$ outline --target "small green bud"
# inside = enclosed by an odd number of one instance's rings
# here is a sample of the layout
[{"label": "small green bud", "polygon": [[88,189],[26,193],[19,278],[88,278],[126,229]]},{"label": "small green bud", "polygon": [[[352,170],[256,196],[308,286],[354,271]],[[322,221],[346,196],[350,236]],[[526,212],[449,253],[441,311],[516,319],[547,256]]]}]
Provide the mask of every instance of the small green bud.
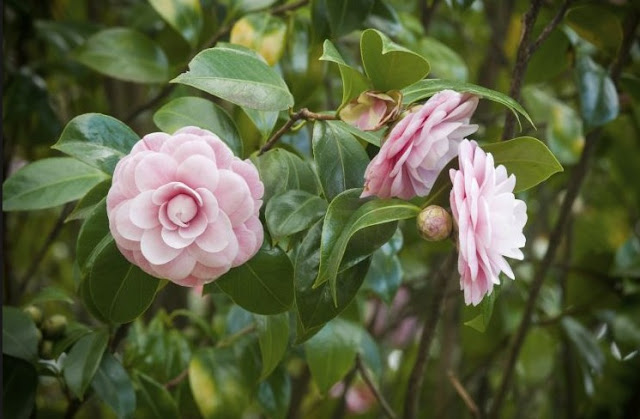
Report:
[{"label": "small green bud", "polygon": [[43,340],[40,345],[40,349],[39,353],[41,358],[44,359],[52,359],[53,357],[53,342],[50,340]]},{"label": "small green bud", "polygon": [[425,240],[432,241],[440,241],[448,238],[451,234],[453,225],[451,215],[442,207],[435,205],[430,205],[421,211],[417,218],[417,227],[421,235]]},{"label": "small green bud", "polygon": [[44,336],[50,339],[55,339],[63,336],[66,330],[67,324],[67,319],[64,315],[56,314],[46,319],[43,323],[41,328]]},{"label": "small green bud", "polygon": [[43,314],[41,310],[37,307],[33,305],[26,306],[23,310],[33,321],[36,325],[36,327],[40,325],[43,319]]}]

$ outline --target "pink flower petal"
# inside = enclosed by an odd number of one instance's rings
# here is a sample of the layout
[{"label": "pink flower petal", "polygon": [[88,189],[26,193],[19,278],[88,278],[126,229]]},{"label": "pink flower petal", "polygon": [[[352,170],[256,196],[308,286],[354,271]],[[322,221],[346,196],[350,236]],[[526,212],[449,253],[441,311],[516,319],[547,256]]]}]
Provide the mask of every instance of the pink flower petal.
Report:
[{"label": "pink flower petal", "polygon": [[218,185],[219,172],[215,162],[201,155],[195,155],[186,159],[178,166],[176,178],[179,181],[187,185],[192,189],[203,188],[207,189],[211,191],[215,190]]},{"label": "pink flower petal", "polygon": [[165,243],[161,233],[163,227],[155,227],[157,228],[146,230],[144,232],[140,243],[142,255],[152,264],[157,265],[164,264],[171,261],[181,253],[181,249],[176,249]]},{"label": "pink flower petal", "polygon": [[159,187],[175,180],[176,167],[176,163],[170,156],[163,154],[154,152],[147,156],[136,165],[135,172],[135,182],[140,191],[150,190],[154,190]]},{"label": "pink flower petal", "polygon": [[208,224],[204,232],[196,238],[195,243],[203,250],[210,253],[216,253],[226,248],[231,240],[230,237],[234,235],[230,221],[224,214],[222,214],[213,222]]},{"label": "pink flower petal", "polygon": [[160,207],[152,202],[153,191],[146,191],[141,193],[135,198],[130,201],[129,217],[131,218],[131,222],[142,229],[148,229],[156,227],[160,224],[158,213]]}]

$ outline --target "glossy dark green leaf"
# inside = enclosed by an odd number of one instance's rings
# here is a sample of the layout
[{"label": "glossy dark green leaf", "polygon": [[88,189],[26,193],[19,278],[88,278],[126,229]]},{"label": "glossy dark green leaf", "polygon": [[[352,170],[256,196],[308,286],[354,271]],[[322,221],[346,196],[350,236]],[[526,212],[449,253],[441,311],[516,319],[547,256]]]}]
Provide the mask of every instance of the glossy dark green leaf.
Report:
[{"label": "glossy dark green leaf", "polygon": [[[524,85],[545,82],[553,79],[566,71],[571,63],[572,55],[571,45],[569,39],[565,33],[561,28],[556,28],[540,46],[531,57],[526,72]],[[539,24],[534,29],[533,36],[537,37],[548,22],[544,20],[539,20]]]},{"label": "glossy dark green leaf", "polygon": [[314,124],[313,137],[313,152],[322,188],[327,199],[331,200],[339,194],[348,189],[362,187],[364,182],[364,173],[369,163],[369,159],[363,147],[349,132],[331,121],[318,121]]},{"label": "glossy dark green leaf", "polygon": [[468,78],[468,69],[466,64],[460,55],[450,47],[436,39],[431,37],[422,37],[417,45],[416,49],[428,61],[431,66],[431,70],[432,76],[440,78],[465,82]]},{"label": "glossy dark green leaf", "polygon": [[603,125],[617,117],[619,112],[619,102],[616,88],[607,71],[596,63],[588,55],[579,55],[577,61],[575,71],[576,79],[580,99],[581,115],[585,124],[588,129]]},{"label": "glossy dark green leaf", "polygon": [[176,419],[180,418],[180,414],[176,402],[172,397],[168,390],[163,385],[152,378],[136,370],[134,377],[134,381],[136,389],[136,405],[135,418],[159,418]]},{"label": "glossy dark green leaf", "polygon": [[55,207],[80,198],[95,186],[107,178],[106,174],[73,158],[63,157],[41,159],[29,164],[20,169],[3,183],[3,211],[18,211],[42,209]]},{"label": "glossy dark green leaf", "polygon": [[163,131],[171,134],[181,128],[188,126],[194,126],[211,131],[215,134],[231,148],[236,156],[242,157],[242,140],[238,132],[238,128],[233,120],[223,108],[209,100],[197,97],[181,97],[172,100],[156,111],[153,116],[154,123]]},{"label": "glossy dark green leaf", "polygon": [[371,81],[359,71],[346,63],[342,56],[330,40],[325,40],[323,46],[323,54],[319,59],[323,61],[328,61],[338,64],[342,82],[342,89],[343,93],[342,97],[341,106],[355,98],[361,93],[367,90],[371,89]]},{"label": "glossy dark green leaf", "polygon": [[403,89],[403,104],[409,104],[427,98],[444,89],[451,89],[460,92],[466,92],[471,93],[485,99],[488,99],[501,104],[505,106],[511,110],[519,121],[519,115],[523,116],[534,126],[533,122],[528,114],[525,110],[517,101],[502,93],[480,86],[469,83],[449,80],[437,79],[428,79],[419,81]]},{"label": "glossy dark green leaf", "polygon": [[199,0],[149,0],[149,2],[162,17],[172,27],[194,48],[197,46],[203,23],[202,9]]},{"label": "glossy dark green leaf", "polygon": [[387,131],[384,128],[374,132],[368,131],[363,131],[353,126],[342,121],[333,121],[333,124],[336,125],[352,134],[352,135],[373,145],[377,147],[380,147],[382,139]]},{"label": "glossy dark green leaf", "polygon": [[64,352],[74,344],[81,338],[86,335],[92,332],[92,330],[86,326],[78,322],[70,321],[66,328],[64,336],[54,342],[52,352],[52,358],[56,359]]},{"label": "glossy dark green leaf", "polygon": [[296,155],[281,148],[277,148],[267,152],[256,159],[254,161],[259,171],[261,179],[265,186],[264,201],[267,202],[274,196],[292,189],[302,190],[313,194],[317,194],[317,184],[315,175],[308,163],[302,160]]},{"label": "glossy dark green leaf", "polygon": [[[107,352],[103,356],[98,369],[95,374],[91,386],[98,398],[108,405],[116,414],[120,418],[127,418],[132,417],[136,407],[136,395],[130,378],[127,372],[122,365],[111,353]],[[162,416],[167,417],[168,412],[167,412]]]},{"label": "glossy dark green leaf", "polygon": [[278,365],[282,359],[288,346],[289,338],[289,318],[287,313],[267,316],[259,315],[254,315],[261,355],[262,361],[262,370],[260,375],[260,379],[264,379],[270,375]]},{"label": "glossy dark green leaf", "polygon": [[2,417],[16,419],[26,419],[30,418],[36,405],[35,400],[38,381],[38,376],[36,370],[32,364],[23,360],[9,356],[3,354],[2,365]]},{"label": "glossy dark green leaf", "polygon": [[569,10],[565,17],[565,23],[581,37],[597,47],[605,50],[611,55],[615,55],[622,42],[623,36],[623,32],[621,23],[617,16],[603,5],[597,3],[577,5]]},{"label": "glossy dark green leaf", "polygon": [[398,257],[389,242],[373,253],[370,267],[362,287],[372,291],[386,303],[390,305],[402,281],[403,275],[402,265]]},{"label": "glossy dark green leaf", "polygon": [[289,374],[284,366],[275,369],[273,373],[265,380],[261,382],[258,388],[257,399],[261,407],[270,418],[279,419],[284,419],[288,411],[291,398],[291,380]]},{"label": "glossy dark green leaf", "polygon": [[430,72],[430,66],[427,60],[414,52],[394,43],[385,35],[374,29],[367,29],[362,33],[360,44],[363,65],[367,75],[372,81],[373,85],[376,90],[386,91],[394,89],[401,89],[423,79]]},{"label": "glossy dark green leaf", "polygon": [[106,330],[99,330],[86,335],[78,340],[69,352],[64,361],[63,370],[65,381],[70,391],[79,399],[83,399],[84,394],[100,365],[103,354],[107,346],[108,338],[108,334]]},{"label": "glossy dark green leaf", "polygon": [[293,97],[283,79],[258,56],[254,51],[235,45],[222,43],[215,47],[204,50],[194,57],[189,64],[189,70],[175,78],[172,82],[186,84],[243,107],[267,111],[276,111],[288,109],[294,105]]},{"label": "glossy dark green leaf", "polygon": [[293,189],[276,196],[269,200],[265,212],[266,225],[271,235],[274,239],[285,237],[304,230],[308,228],[324,215],[328,205],[326,201],[318,196],[301,190],[297,190]]},{"label": "glossy dark green leaf", "polygon": [[359,349],[362,330],[357,324],[337,318],[327,324],[314,336],[305,343],[305,354],[313,379],[321,393],[325,393],[337,382],[344,377],[349,370],[354,367],[355,357]]},{"label": "glossy dark green leaf", "polygon": [[494,291],[483,299],[479,306],[470,309],[474,311],[479,311],[479,314],[475,315],[471,320],[465,322],[464,324],[476,330],[481,333],[484,333],[488,325],[492,315],[496,297],[497,292],[494,288]]},{"label": "glossy dark green leaf", "polygon": [[201,350],[194,355],[189,365],[189,381],[192,393],[200,412],[204,418],[227,418],[242,417],[242,413],[249,404],[249,384],[240,369],[239,364],[231,348],[209,348]]},{"label": "glossy dark green leaf", "polygon": [[[287,311],[293,303],[293,267],[286,253],[277,247],[272,248],[262,247],[254,257],[244,264],[232,269],[214,283],[235,301],[234,302],[250,312],[260,314],[275,314]],[[209,292],[212,286],[207,284],[204,289]]]},{"label": "glossy dark green leaf", "polygon": [[278,120],[279,112],[275,111],[264,111],[247,108],[242,109],[253,123],[255,127],[261,135],[264,142],[269,137],[273,130]]},{"label": "glossy dark green leaf", "polygon": [[563,171],[562,167],[555,157],[545,145],[540,141],[532,137],[519,137],[511,140],[486,145],[482,147],[484,151],[492,154],[496,165],[501,164],[505,166],[509,174],[514,174],[516,178],[516,185],[513,192],[518,192],[526,190],[544,181],[554,174]]},{"label": "glossy dark green leaf", "polygon": [[160,280],[146,273],[136,266],[127,261],[117,248],[115,242],[111,241],[98,252],[89,268],[88,275],[85,280],[97,308],[108,321],[115,323],[124,323],[132,321],[143,313],[153,301],[159,286]]},{"label": "glossy dark green leaf", "polygon": [[90,216],[101,203],[108,193],[112,183],[110,178],[96,185],[81,198],[76,205],[73,210],[65,220],[65,222],[84,219]]},{"label": "glossy dark green leaf", "polygon": [[31,318],[19,308],[7,306],[3,306],[2,313],[2,353],[8,355],[25,360],[33,363],[37,359],[38,347],[38,342],[37,329]]},{"label": "glossy dark green leaf", "polygon": [[330,203],[324,223],[322,235],[320,264],[317,278],[313,286],[318,286],[327,281],[331,286],[334,302],[336,302],[336,280],[340,265],[350,240],[360,230],[374,226],[417,216],[420,211],[419,207],[398,199],[381,200],[377,199],[371,200],[360,200],[361,189],[351,189],[342,193]]},{"label": "glossy dark green leaf", "polygon": [[135,143],[140,140],[137,134],[131,130],[128,126],[116,119],[106,115],[94,113],[81,115],[71,120],[66,126],[57,143],[52,147],[108,174],[112,174],[117,163],[121,158],[128,154]]},{"label": "glossy dark green leaf", "polygon": [[96,71],[111,77],[127,81],[142,83],[160,83],[169,80],[169,63],[164,51],[152,40],[145,35],[133,29],[127,28],[111,28],[99,32],[90,37],[84,44],[74,51],[74,58],[80,62]]},{"label": "glossy dark green leaf", "polygon": [[350,304],[360,288],[368,271],[370,260],[366,259],[354,266],[338,274],[336,294],[338,303],[334,305],[331,291],[328,282],[316,288],[312,288],[317,275],[320,258],[320,248],[323,220],[319,220],[308,232],[297,250],[295,262],[295,296],[298,321],[296,342],[301,343],[318,331],[323,325],[340,314]]},{"label": "glossy dark green leaf", "polygon": [[82,225],[79,232],[76,247],[76,261],[82,273],[88,273],[95,258],[109,243],[113,242],[113,238],[110,233],[109,226],[109,222],[106,209],[106,198],[103,198],[95,207]]}]

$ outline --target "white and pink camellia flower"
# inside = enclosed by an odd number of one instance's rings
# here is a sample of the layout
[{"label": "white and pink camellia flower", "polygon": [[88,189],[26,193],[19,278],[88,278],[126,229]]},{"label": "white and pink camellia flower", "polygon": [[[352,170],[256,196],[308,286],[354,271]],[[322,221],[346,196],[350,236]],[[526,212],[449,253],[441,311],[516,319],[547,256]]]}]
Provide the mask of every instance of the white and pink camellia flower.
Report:
[{"label": "white and pink camellia flower", "polygon": [[255,166],[249,161],[239,160],[219,137],[209,131],[194,127],[185,127],[172,134],[154,133],[147,135],[134,145],[129,155],[119,160],[113,175],[113,182],[107,197],[107,210],[111,232],[119,249],[128,260],[151,275],[168,279],[180,285],[194,287],[213,281],[233,267],[243,264],[257,252],[263,241],[263,228],[258,217],[264,189]]},{"label": "white and pink camellia flower", "polygon": [[432,97],[421,107],[415,108],[394,127],[383,144],[378,154],[370,163],[365,172],[365,184],[362,197],[375,195],[381,198],[398,197],[404,199],[428,195],[440,172],[450,160],[457,156],[459,144],[464,138],[477,130],[478,126],[470,123],[470,119],[478,104],[478,98],[472,95],[459,93],[451,90],[443,90]]},{"label": "white and pink camellia flower", "polygon": [[525,202],[515,198],[513,192],[516,181],[514,174],[508,176],[506,169],[503,165],[494,166],[493,156],[489,153],[485,153],[476,143],[465,139],[460,145],[459,160],[459,170],[451,169],[450,176],[453,186],[450,196],[451,209],[458,232],[458,270],[461,276],[460,285],[464,293],[465,303],[476,305],[488,294],[492,292],[494,284],[499,284],[499,276],[502,271],[513,280],[514,274],[505,257],[523,260],[522,248],[526,241],[523,231],[527,218]]}]

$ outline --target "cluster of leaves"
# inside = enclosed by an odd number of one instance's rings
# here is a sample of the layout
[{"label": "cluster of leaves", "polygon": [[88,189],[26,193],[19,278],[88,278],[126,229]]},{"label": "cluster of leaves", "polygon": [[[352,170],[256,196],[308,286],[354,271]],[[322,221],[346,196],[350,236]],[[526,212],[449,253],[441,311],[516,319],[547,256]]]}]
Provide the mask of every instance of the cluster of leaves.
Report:
[{"label": "cluster of leaves", "polygon": [[[34,211],[49,220],[52,208],[78,201],[65,220],[82,222],[70,235],[74,281],[66,281],[67,288],[75,290],[91,320],[81,313],[54,347],[51,361],[41,359],[36,326],[25,313],[7,305],[3,310],[5,381],[15,380],[4,412],[14,417],[29,417],[41,377],[57,377],[72,407],[94,394],[119,416],[152,417],[238,417],[249,410],[284,418],[293,402],[294,384],[310,374],[316,387],[306,397],[311,404],[349,374],[358,355],[379,383],[387,383],[393,404],[400,407],[413,349],[402,352],[403,367],[382,368],[393,346],[383,339],[386,335],[366,324],[368,301],[381,300],[390,306],[402,282],[409,284],[416,298],[429,293],[422,279],[451,244],[427,246],[416,238],[412,220],[426,203],[446,203],[451,184],[445,169],[429,197],[414,201],[361,199],[364,171],[388,129],[365,133],[339,120],[302,121],[283,136],[274,148],[262,153],[261,146],[302,107],[334,113],[365,90],[401,90],[405,107],[422,101],[444,88],[469,92],[508,108],[530,130],[536,122],[548,147],[565,166],[577,163],[586,133],[615,119],[620,111],[617,90],[601,63],[610,61],[621,46],[622,28],[616,9],[580,4],[568,11],[566,22],[532,58],[523,95],[532,116],[515,100],[495,90],[468,82],[473,49],[462,59],[455,49],[480,30],[478,22],[458,37],[447,34],[447,28],[433,28],[454,47],[425,35],[410,6],[387,0],[316,0],[308,2],[175,0],[134,2],[114,15],[110,9],[94,10],[88,1],[76,1],[33,25],[51,55],[42,59],[62,66],[59,75],[49,68],[48,83],[73,84],[80,98],[61,95],[57,118],[38,76],[22,61],[11,69],[5,103],[15,104],[37,98],[29,109],[13,106],[4,114],[12,145],[32,162],[17,171],[3,183],[3,211]],[[203,288],[208,300],[202,308],[191,302],[192,310],[158,311],[179,288],[145,273],[121,256],[109,232],[105,200],[115,165],[141,137],[135,132],[172,131],[193,124],[217,133],[239,157],[252,159],[266,188],[261,216],[267,236],[257,256]],[[640,329],[629,317],[637,308],[637,286],[639,251],[637,236],[624,243],[588,232],[604,208],[617,210],[612,199],[596,198],[590,213],[576,221],[576,242],[565,245],[573,262],[626,286],[622,292],[603,286],[613,300],[580,320],[610,324],[619,360],[632,354]],[[522,355],[523,383],[534,387],[553,375],[555,352],[560,345],[578,353],[577,365],[587,394],[593,394],[594,380],[609,365],[595,335],[568,311],[571,306],[581,307],[595,294],[576,291],[586,279],[571,272],[562,284],[545,288],[539,310],[547,319],[557,319],[557,334],[540,326],[528,336]],[[498,350],[495,344],[514,329],[513,313],[520,313],[526,299],[526,280],[536,260],[517,266],[523,285],[509,286],[496,302],[495,294],[477,309],[464,308],[459,340],[466,372]],[[517,177],[516,193],[534,187],[563,168],[544,143],[528,135],[482,146]],[[545,227],[555,215],[552,190],[563,188],[562,180],[548,182],[546,195],[541,196],[529,214],[541,220],[530,227],[534,245],[545,237]],[[463,1],[445,11],[450,22],[472,22],[480,14]],[[49,289],[21,303],[66,305],[77,300]],[[63,21],[83,12],[102,13],[107,29]],[[601,171],[636,146],[630,140],[602,157]],[[61,157],[29,149],[30,136],[39,140],[67,156]],[[611,136],[638,120],[637,94],[630,119],[611,126]],[[482,121],[484,138],[497,140],[497,124]],[[633,164],[622,163],[612,171],[618,180],[633,172]],[[31,17],[31,10],[13,3],[14,21]],[[576,77],[570,89],[560,90],[568,67]],[[129,327],[122,356],[114,354],[123,330]],[[637,212],[640,191],[624,192]],[[557,96],[561,94],[577,98],[579,110]],[[632,220],[609,223],[621,232]],[[610,310],[621,300],[628,306],[618,314]],[[100,102],[125,104],[114,112]],[[329,414],[334,404],[325,403],[318,415]],[[592,234],[609,247],[595,249]],[[597,191],[606,191],[608,183],[593,181]],[[637,78],[622,78],[637,92]],[[138,96],[122,90],[133,82]],[[408,306],[424,310],[418,299]],[[588,261],[597,252],[600,262]]]}]

